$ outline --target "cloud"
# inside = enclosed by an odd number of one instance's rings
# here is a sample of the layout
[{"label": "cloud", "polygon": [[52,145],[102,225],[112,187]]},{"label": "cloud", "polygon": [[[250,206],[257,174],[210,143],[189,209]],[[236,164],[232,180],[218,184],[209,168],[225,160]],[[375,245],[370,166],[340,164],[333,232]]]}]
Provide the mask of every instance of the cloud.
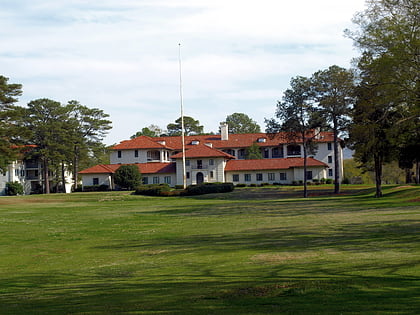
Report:
[{"label": "cloud", "polygon": [[35,98],[47,97],[63,102],[76,99],[89,106],[99,107],[111,115],[114,127],[106,141],[112,143],[125,139],[138,130],[153,123],[164,127],[179,116],[179,94],[178,43],[182,44],[182,58],[185,106],[185,111],[205,125],[207,131],[217,131],[218,123],[234,112],[244,112],[263,125],[264,118],[274,114],[276,102],[287,87],[291,77],[298,75],[307,75],[334,64],[346,67],[355,54],[350,40],[343,38],[343,29],[350,26],[352,14],[363,8],[364,0],[348,1],[321,0],[316,2],[308,0],[281,1],[267,0],[256,1],[194,0],[77,0],[73,1],[31,0],[15,0],[3,6],[0,16],[0,33],[4,43],[0,49],[0,66],[4,75],[23,85],[24,94],[21,99],[22,105]]}]

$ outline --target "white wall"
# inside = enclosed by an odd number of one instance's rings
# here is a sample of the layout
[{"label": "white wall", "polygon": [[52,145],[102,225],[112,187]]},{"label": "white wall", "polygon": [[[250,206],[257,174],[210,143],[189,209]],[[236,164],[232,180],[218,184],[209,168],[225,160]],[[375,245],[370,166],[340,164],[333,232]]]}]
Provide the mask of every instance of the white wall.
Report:
[{"label": "white wall", "polygon": [[94,181],[93,180],[94,178],[98,178],[98,185],[106,185],[110,187],[111,189],[111,178],[110,174],[83,174],[82,179],[82,185],[83,187],[87,186],[91,186],[94,185]]},{"label": "white wall", "polygon": [[157,174],[142,174],[143,182],[146,178],[147,180],[147,184],[155,184],[153,183],[159,184],[163,184],[165,183],[167,178],[169,178],[170,183],[168,183],[171,187],[175,187],[173,186],[177,185],[177,178],[175,174],[171,173],[161,173]]},{"label": "white wall", "polygon": [[[258,184],[267,183],[271,184],[275,183],[286,184],[291,184],[295,181],[303,180],[303,168],[292,168],[294,169],[276,170],[240,171],[232,171],[226,172],[226,182],[232,182],[235,184]],[[308,167],[308,171],[313,171],[313,179],[320,179],[325,177],[325,172],[324,168],[318,167]],[[280,179],[280,173],[286,173],[286,180]],[[249,181],[245,181],[245,174],[249,174],[252,179]],[[262,174],[262,180],[257,180],[257,174]],[[239,181],[234,181],[234,175],[239,175]],[[269,176],[271,173],[271,179]]]}]

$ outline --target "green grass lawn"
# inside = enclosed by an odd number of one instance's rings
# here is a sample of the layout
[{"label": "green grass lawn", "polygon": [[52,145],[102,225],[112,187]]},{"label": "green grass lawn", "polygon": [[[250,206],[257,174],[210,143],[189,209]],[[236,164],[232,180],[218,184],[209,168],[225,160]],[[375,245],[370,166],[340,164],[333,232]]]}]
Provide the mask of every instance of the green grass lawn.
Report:
[{"label": "green grass lawn", "polygon": [[311,186],[310,199],[301,199],[301,188],[270,187],[236,189],[233,193],[190,197],[157,198],[131,195],[126,192],[82,193],[0,198],[0,314],[310,314],[419,314],[420,306],[420,186],[385,186],[383,199],[373,198],[374,187],[358,186],[343,187],[343,195],[330,195],[331,186]]}]

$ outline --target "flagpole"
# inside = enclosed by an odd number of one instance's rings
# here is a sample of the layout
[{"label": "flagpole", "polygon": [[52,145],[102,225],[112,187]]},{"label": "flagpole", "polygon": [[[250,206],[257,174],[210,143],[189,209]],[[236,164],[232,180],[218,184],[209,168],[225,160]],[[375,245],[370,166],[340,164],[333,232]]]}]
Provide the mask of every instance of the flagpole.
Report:
[{"label": "flagpole", "polygon": [[182,152],[182,158],[183,178],[183,187],[185,190],[187,186],[186,181],[186,168],[185,147],[185,141],[184,120],[183,99],[182,78],[182,74],[181,53],[181,45],[179,42],[179,76],[180,96],[181,116],[181,124]]}]

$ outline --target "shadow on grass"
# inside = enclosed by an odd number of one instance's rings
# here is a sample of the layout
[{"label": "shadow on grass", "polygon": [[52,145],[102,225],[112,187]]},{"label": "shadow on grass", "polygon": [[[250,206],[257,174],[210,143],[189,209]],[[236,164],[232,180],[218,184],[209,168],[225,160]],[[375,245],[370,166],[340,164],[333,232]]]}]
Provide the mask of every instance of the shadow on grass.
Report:
[{"label": "shadow on grass", "polygon": [[351,313],[378,314],[415,314],[419,308],[418,293],[418,281],[405,277],[390,278],[378,277],[326,278],[308,277],[281,277],[274,279],[257,279],[251,282],[238,279],[222,279],[202,276],[186,281],[177,281],[172,275],[166,275],[164,280],[150,278],[145,280],[133,277],[129,279],[103,279],[97,275],[92,277],[68,274],[38,274],[30,276],[6,279],[0,285],[0,292],[8,291],[14,293],[4,294],[0,293],[1,314],[151,314],[330,314]]},{"label": "shadow on grass", "polygon": [[295,229],[288,227],[253,229],[235,233],[217,234],[207,234],[180,236],[171,236],[167,238],[162,238],[147,240],[142,239],[136,240],[117,240],[111,244],[95,247],[94,249],[122,251],[129,249],[133,250],[153,248],[162,248],[174,250],[182,249],[184,253],[205,251],[206,253],[223,251],[224,253],[250,249],[261,251],[267,250],[274,251],[295,251],[328,249],[332,248],[342,251],[369,252],[395,248],[407,250],[416,249],[420,241],[420,222],[412,220],[384,220],[375,222],[363,223],[341,224],[324,231]]}]

